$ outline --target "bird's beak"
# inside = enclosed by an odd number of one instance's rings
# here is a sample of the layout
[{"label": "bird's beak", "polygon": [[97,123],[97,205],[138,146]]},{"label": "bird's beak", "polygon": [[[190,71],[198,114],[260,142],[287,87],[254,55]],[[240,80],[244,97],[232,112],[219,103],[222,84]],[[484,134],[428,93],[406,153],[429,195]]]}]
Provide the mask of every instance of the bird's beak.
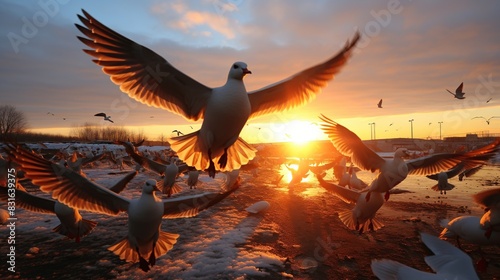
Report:
[{"label": "bird's beak", "polygon": [[252,74],[252,72],[246,68],[241,69],[243,70],[243,74],[246,74],[244,75],[248,74]]},{"label": "bird's beak", "polygon": [[154,191],[161,192],[161,190],[156,186],[154,186],[153,189]]}]

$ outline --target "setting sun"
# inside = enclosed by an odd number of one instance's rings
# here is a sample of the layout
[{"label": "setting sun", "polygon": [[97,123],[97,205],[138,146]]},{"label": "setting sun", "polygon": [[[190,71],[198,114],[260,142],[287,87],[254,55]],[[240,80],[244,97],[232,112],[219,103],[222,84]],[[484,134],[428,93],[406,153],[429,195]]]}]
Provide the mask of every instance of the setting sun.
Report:
[{"label": "setting sun", "polygon": [[302,121],[296,120],[287,124],[287,126],[284,132],[286,137],[290,141],[300,145],[308,143],[310,141],[320,139],[322,138],[324,134],[318,125],[318,124],[307,121]]}]

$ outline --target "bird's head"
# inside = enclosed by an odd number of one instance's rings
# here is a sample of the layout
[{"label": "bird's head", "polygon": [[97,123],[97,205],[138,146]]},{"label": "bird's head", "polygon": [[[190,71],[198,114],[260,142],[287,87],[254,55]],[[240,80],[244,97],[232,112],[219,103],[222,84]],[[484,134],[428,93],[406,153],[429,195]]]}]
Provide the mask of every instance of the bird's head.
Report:
[{"label": "bird's head", "polygon": [[157,181],[153,179],[148,179],[145,183],[144,187],[143,188],[143,192],[146,193],[151,194],[155,191],[160,191],[157,186]]},{"label": "bird's head", "polygon": [[247,68],[247,64],[243,62],[235,62],[231,67],[230,72],[229,70],[228,78],[239,79],[237,80],[242,80],[245,75],[247,74],[251,74],[252,72]]},{"label": "bird's head", "polygon": [[394,158],[405,158],[410,156],[410,154],[409,154],[407,149],[405,148],[399,148],[395,151]]}]

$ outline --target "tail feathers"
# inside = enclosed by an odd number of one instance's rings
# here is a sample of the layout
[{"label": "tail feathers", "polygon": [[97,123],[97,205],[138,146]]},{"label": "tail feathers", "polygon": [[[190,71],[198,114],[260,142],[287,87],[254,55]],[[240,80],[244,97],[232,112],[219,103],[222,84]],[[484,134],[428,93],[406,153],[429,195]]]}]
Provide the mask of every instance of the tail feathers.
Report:
[{"label": "tail feathers", "polygon": [[178,193],[182,191],[182,187],[177,184],[172,185],[174,186],[168,187],[164,187],[163,189],[163,193],[169,195],[167,196],[172,196],[170,195]]},{"label": "tail feathers", "polygon": [[339,217],[340,219],[346,226],[347,227],[352,230],[359,230],[360,232],[364,232],[372,230],[375,231],[385,226],[384,225],[384,224],[378,220],[374,218],[370,220],[368,220],[363,223],[359,223],[359,225],[357,224],[356,219],[352,210],[346,210],[348,211],[339,212]]},{"label": "tail feathers", "polygon": [[139,261],[139,257],[136,251],[131,245],[128,239],[128,237],[126,237],[122,239],[122,240],[108,248],[108,250],[112,251],[114,253],[119,256],[119,258],[128,262],[132,262],[135,263]]},{"label": "tail feathers", "polygon": [[177,239],[179,236],[179,234],[175,234],[166,232],[161,232],[160,230],[160,235],[155,247],[155,257],[157,258],[165,254],[170,250],[172,249],[174,245],[177,241]]},{"label": "tail feathers", "polygon": [[68,227],[64,224],[60,224],[53,229],[53,231],[65,236],[66,236],[71,239],[75,239],[78,241],[77,242],[83,237],[91,233],[98,223],[93,221],[82,219],[79,223],[77,227]]},{"label": "tail feathers", "polygon": [[[139,262],[139,256],[137,252],[131,245],[127,236],[124,239],[107,249],[111,251],[117,255],[123,260],[134,263]],[[156,259],[167,253],[171,249],[172,249],[174,244],[177,242],[178,234],[169,233],[159,231],[159,236],[154,249]],[[149,259],[149,256],[143,256],[144,259]]]},{"label": "tail feathers", "polygon": [[340,219],[345,225],[347,227],[352,230],[356,230],[356,223],[355,221],[353,212],[350,210],[346,210],[348,211],[339,212],[339,214],[338,214]]},{"label": "tail feathers", "polygon": [[[210,163],[208,156],[208,154],[204,154],[199,148],[197,143],[198,141],[198,131],[192,133],[176,137],[171,138],[171,147],[177,154],[179,158],[185,162],[188,166],[192,166],[199,170],[204,170],[208,168]],[[227,155],[228,159],[225,168],[221,168],[217,163],[220,157],[219,156],[212,159],[215,164],[216,170],[223,171],[230,171],[235,169],[239,169],[242,165],[246,164],[255,157],[256,151],[252,146],[239,137],[234,144],[227,149]]]},{"label": "tail feathers", "polygon": [[[441,190],[446,190],[446,191],[454,189],[456,187],[452,184],[448,183],[446,183],[446,187]],[[437,184],[430,188],[435,191],[440,191],[441,189],[439,188],[439,184]]]}]

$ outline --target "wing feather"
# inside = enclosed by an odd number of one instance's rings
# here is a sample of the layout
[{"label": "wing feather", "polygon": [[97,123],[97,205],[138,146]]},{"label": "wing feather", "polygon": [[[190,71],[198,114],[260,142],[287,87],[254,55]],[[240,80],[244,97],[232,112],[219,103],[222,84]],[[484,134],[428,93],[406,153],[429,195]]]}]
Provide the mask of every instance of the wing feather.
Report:
[{"label": "wing feather", "polygon": [[95,184],[79,174],[63,166],[51,162],[35,155],[18,146],[7,145],[6,149],[14,162],[18,163],[25,172],[27,177],[31,179],[34,184],[39,185],[41,190],[48,193],[51,193],[52,197],[69,206],[79,209],[100,213],[115,215],[128,209],[129,200],[116,194],[108,189]]},{"label": "wing feather", "polygon": [[321,125],[322,130],[326,133],[336,149],[345,156],[351,157],[351,161],[357,166],[364,170],[374,171],[380,169],[385,162],[386,161],[366,146],[359,137],[348,129],[325,116],[321,114],[320,118],[323,122]]},{"label": "wing feather", "polygon": [[80,41],[91,49],[83,51],[96,59],[92,61],[102,67],[103,72],[110,76],[111,80],[119,86],[121,90],[132,98],[144,104],[155,107],[165,109],[178,114],[189,120],[197,120],[203,117],[206,103],[211,94],[212,89],[200,83],[178,70],[167,61],[153,51],[119,34],[98,21],[82,9],[83,16],[77,15],[83,25],[75,24],[79,31],[88,38],[77,37]]},{"label": "wing feather", "polygon": [[348,41],[343,49],[333,57],[323,63],[314,66],[307,69],[279,82],[255,91],[249,92],[248,94],[252,109],[250,117],[251,118],[266,114],[293,108],[306,103],[316,96],[341,69],[346,64],[352,53],[356,44],[360,38],[360,33],[357,32],[351,42]]}]

